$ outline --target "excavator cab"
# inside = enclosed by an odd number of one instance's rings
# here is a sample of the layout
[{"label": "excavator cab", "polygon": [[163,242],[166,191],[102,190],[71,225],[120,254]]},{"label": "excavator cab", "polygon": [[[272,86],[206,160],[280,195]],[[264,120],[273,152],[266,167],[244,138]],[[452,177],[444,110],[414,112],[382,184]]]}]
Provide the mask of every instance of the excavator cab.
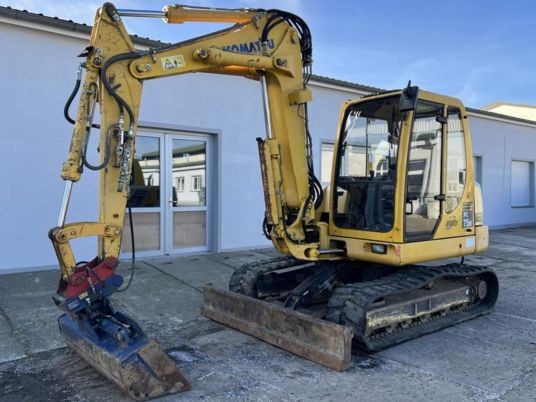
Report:
[{"label": "excavator cab", "polygon": [[[482,204],[477,199],[482,197],[474,182],[472,151],[466,112],[460,100],[427,92],[408,86],[405,90],[388,92],[344,103],[342,109],[338,135],[335,144],[332,171],[332,190],[329,202],[329,248],[344,249],[349,258],[394,265],[402,265],[470,254],[485,250],[488,242],[487,227],[482,225],[482,211],[475,209]],[[479,222],[475,222],[475,216],[480,216]]]}]

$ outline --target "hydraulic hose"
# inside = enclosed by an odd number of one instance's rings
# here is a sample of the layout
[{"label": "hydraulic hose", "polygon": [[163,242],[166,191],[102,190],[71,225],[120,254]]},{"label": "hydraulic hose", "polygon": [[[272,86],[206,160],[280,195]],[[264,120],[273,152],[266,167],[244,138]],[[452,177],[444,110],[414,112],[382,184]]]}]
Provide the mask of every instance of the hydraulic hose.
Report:
[{"label": "hydraulic hose", "polygon": [[[81,79],[82,73],[83,63],[81,63],[78,69],[78,73],[76,83],[75,81],[75,86],[73,90],[68,98],[64,107],[64,116],[66,120],[70,123],[74,125],[75,124],[75,120],[70,117],[69,112],[70,107],[75,97],[79,90],[81,83]],[[92,124],[92,128],[100,129],[100,125],[96,124]]]},{"label": "hydraulic hose", "polygon": [[107,60],[100,72],[100,77],[103,84],[108,92],[116,101],[120,109],[123,108],[126,110],[129,116],[129,131],[133,130],[134,124],[134,114],[129,104],[122,98],[117,94],[115,90],[111,85],[106,74],[109,67],[113,64],[120,61],[138,58],[146,54],[146,52],[130,52],[116,55]]},{"label": "hydraulic hose", "polygon": [[74,125],[75,124],[75,120],[70,117],[69,114],[69,109],[75,97],[79,90],[81,82],[81,67],[80,65],[78,76],[73,90],[68,98],[64,107],[64,116],[66,120],[70,123]]},{"label": "hydraulic hose", "polygon": [[103,169],[108,163],[110,158],[111,152],[111,144],[112,130],[118,128],[118,124],[114,124],[109,126],[107,131],[103,162],[99,165],[96,166],[89,163],[86,157],[87,150],[89,142],[90,136],[89,130],[84,140],[84,146],[81,155],[83,165],[87,167],[88,169],[96,171]]},{"label": "hydraulic hose", "polygon": [[131,285],[133,281],[135,274],[135,246],[134,231],[133,226],[132,211],[130,206],[128,206],[129,226],[130,226],[131,244],[132,253],[131,262],[131,271],[129,279],[126,285],[122,288],[114,289],[114,292],[123,292],[127,290]]}]

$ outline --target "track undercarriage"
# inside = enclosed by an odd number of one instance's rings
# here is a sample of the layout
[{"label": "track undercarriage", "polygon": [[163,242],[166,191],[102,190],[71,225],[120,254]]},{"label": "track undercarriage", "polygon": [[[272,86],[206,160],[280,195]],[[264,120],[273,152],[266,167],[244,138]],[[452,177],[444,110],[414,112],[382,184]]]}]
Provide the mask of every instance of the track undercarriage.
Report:
[{"label": "track undercarriage", "polygon": [[[315,321],[332,325],[335,332],[338,327],[350,328],[353,334],[353,344],[369,352],[375,352],[397,344],[474,318],[487,313],[493,309],[498,295],[498,281],[494,272],[488,268],[461,264],[451,264],[440,266],[422,266],[390,267],[372,264],[341,262],[322,262],[316,263],[300,261],[290,257],[282,257],[264,261],[246,264],[236,270],[229,283],[229,292],[219,291],[206,298],[213,299],[205,305],[205,315],[305,357],[332,368],[343,369],[349,365],[350,350],[341,350],[350,347],[344,339],[326,346],[323,359],[311,358],[310,353],[316,348],[322,348],[321,341],[310,336]],[[293,333],[298,348],[288,348],[277,337],[286,336],[289,332]],[[249,330],[248,320],[257,321],[254,332]],[[331,358],[335,354],[340,360],[340,364],[331,364]],[[309,349],[307,353],[299,353],[305,343]],[[255,306],[250,308],[247,302],[256,299]],[[263,335],[263,330],[270,332],[269,340]],[[272,313],[278,316],[279,323],[272,319]],[[235,301],[225,299],[245,295]],[[307,326],[308,330],[296,330],[300,326]],[[310,323],[305,316],[315,320]]]}]

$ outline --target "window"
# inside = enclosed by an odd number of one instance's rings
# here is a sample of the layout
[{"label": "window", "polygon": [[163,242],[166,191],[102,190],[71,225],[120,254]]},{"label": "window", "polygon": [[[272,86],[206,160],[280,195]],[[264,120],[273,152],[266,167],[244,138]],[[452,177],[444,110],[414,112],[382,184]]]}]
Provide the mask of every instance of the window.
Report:
[{"label": "window", "polygon": [[185,179],[184,176],[181,176],[176,178],[176,187],[178,192],[184,192]]},{"label": "window", "polygon": [[177,206],[184,207],[204,207],[206,204],[206,193],[205,189],[206,183],[206,154],[207,150],[205,141],[190,140],[182,139],[173,139],[172,144],[173,166],[173,182],[177,188]]},{"label": "window", "polygon": [[334,145],[330,143],[321,143],[321,182],[324,184],[329,184],[331,180],[332,167],[333,157]]},{"label": "window", "polygon": [[408,163],[405,210],[406,237],[411,240],[428,239],[434,231],[440,215],[440,201],[435,197],[441,193],[441,171],[443,126],[438,120],[443,114],[444,105],[418,100],[410,140]]},{"label": "window", "polygon": [[511,167],[511,207],[528,207],[534,205],[534,163],[525,161],[517,161],[513,160]]},{"label": "window", "polygon": [[449,107],[448,112],[447,156],[446,209],[447,213],[452,212],[458,205],[461,200],[465,188],[466,176],[466,161],[465,142],[461,115],[459,109]]},{"label": "window", "polygon": [[338,147],[337,164],[333,195],[334,209],[334,222],[338,227],[352,229],[385,232],[391,230],[394,222],[394,194],[396,178],[397,152],[403,115],[399,111],[399,95],[380,99],[366,101],[352,105],[346,113]]},{"label": "window", "polygon": [[158,138],[139,135],[136,141],[135,153],[132,165],[132,176],[133,182],[130,186],[129,196],[127,206],[134,208],[160,207],[160,143]]},{"label": "window", "polygon": [[483,187],[483,176],[482,168],[483,170],[482,163],[483,165],[482,157],[480,156],[474,156],[474,166],[475,178],[476,182],[480,184],[481,188]]},{"label": "window", "polygon": [[200,174],[195,176],[192,176],[192,191],[201,191],[202,183]]}]

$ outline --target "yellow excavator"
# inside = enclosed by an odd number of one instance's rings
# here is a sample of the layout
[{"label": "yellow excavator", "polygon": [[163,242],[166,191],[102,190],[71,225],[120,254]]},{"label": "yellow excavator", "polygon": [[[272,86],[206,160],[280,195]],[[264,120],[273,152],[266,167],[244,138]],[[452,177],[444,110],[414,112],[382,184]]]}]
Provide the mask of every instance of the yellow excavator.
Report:
[{"label": "yellow excavator", "polygon": [[[460,100],[423,91],[413,86],[343,102],[334,144],[331,184],[324,189],[314,174],[312,143],[308,125],[308,103],[312,99],[308,83],[311,77],[312,45],[310,30],[300,17],[281,10],[239,9],[234,10],[169,5],[162,11],[121,10],[108,3],[99,8],[74,90],[65,107],[65,116],[74,126],[69,154],[60,174],[66,184],[57,226],[48,232],[63,272],[54,301],[65,313],[59,317],[59,328],[67,344],[89,363],[135,399],[145,399],[190,389],[187,381],[156,342],[148,338],[135,320],[114,308],[108,297],[126,288],[117,270],[129,197],[159,196],[154,191],[140,192],[140,170],[133,160],[143,81],[191,72],[236,75],[260,82],[266,129],[265,138],[257,138],[265,205],[264,232],[282,257],[240,266],[232,276],[228,290],[206,287],[203,315],[336,370],[348,368],[352,343],[372,352],[487,313],[495,306],[499,283],[492,269],[464,264],[463,257],[488,248],[488,229],[483,223],[482,195],[474,177],[471,143],[466,111]],[[188,21],[233,23],[229,28],[185,41],[144,50],[136,50],[122,22],[122,17],[155,17],[174,24]],[[65,223],[73,183],[79,180],[84,169],[100,171],[99,222]],[[98,237],[98,254],[91,262],[75,260],[69,241],[86,236]],[[93,165],[86,156],[91,130],[100,130],[100,161]],[[81,90],[76,118],[69,117],[69,105]],[[461,261],[444,265],[423,263],[454,257]],[[100,114],[99,125],[92,120],[98,107]]]}]

